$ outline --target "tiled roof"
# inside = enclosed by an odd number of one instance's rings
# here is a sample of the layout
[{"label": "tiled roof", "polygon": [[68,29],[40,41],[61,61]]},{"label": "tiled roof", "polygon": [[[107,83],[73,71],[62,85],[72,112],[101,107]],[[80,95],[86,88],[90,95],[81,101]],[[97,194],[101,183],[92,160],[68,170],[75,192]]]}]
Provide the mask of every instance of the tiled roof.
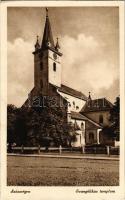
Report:
[{"label": "tiled roof", "polygon": [[96,126],[96,127],[101,128],[103,127],[101,126],[99,126],[101,125],[97,123],[85,116],[77,112],[71,111],[71,117],[72,119],[81,120],[88,121]]},{"label": "tiled roof", "polygon": [[80,112],[83,113],[90,112],[99,111],[103,111],[110,110],[113,106],[114,105],[105,98],[100,98],[102,99],[96,99],[87,101],[85,105],[83,107]]},{"label": "tiled roof", "polygon": [[87,118],[83,115],[78,112],[71,111],[71,118],[81,120],[87,120]]},{"label": "tiled roof", "polygon": [[61,92],[65,93],[78,98],[80,99],[87,100],[87,97],[81,92],[71,88],[65,85],[61,84],[61,86],[58,90]]}]

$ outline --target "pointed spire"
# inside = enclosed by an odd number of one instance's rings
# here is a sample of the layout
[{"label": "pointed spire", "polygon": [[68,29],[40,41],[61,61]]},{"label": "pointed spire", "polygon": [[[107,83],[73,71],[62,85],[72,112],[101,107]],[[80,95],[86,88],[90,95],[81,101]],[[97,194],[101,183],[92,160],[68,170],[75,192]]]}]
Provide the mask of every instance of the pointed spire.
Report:
[{"label": "pointed spire", "polygon": [[39,36],[37,34],[37,38],[35,46],[35,50],[36,50],[40,49],[39,38]]},{"label": "pointed spire", "polygon": [[60,49],[58,38],[59,39],[57,36],[57,40],[55,48],[57,51]]},{"label": "pointed spire", "polygon": [[52,32],[50,23],[48,15],[48,8],[46,8],[46,20],[44,30],[42,43],[41,47],[42,45],[42,49],[43,49],[49,46],[54,48],[54,42]]}]

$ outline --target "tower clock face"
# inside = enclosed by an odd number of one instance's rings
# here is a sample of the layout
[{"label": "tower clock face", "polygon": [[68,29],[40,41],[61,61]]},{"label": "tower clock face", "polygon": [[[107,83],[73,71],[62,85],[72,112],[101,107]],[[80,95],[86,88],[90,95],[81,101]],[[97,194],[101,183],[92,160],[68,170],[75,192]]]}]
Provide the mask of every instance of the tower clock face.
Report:
[{"label": "tower clock face", "polygon": [[53,53],[53,57],[56,61],[57,58],[57,54],[55,53]]}]

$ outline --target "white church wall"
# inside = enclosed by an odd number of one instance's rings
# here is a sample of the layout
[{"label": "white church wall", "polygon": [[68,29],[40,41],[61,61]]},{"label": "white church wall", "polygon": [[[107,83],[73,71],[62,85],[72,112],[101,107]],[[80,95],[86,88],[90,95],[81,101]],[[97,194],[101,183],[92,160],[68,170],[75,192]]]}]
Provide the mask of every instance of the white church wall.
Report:
[{"label": "white church wall", "polygon": [[77,123],[78,127],[83,130],[85,131],[85,121],[84,120],[80,120],[74,119],[71,118],[71,122],[74,124],[75,123]]},{"label": "white church wall", "polygon": [[60,95],[66,99],[69,103],[68,104],[68,113],[72,112],[70,111],[80,112],[80,111],[85,104],[87,102],[83,100],[72,96],[59,91],[58,91]]},{"label": "white church wall", "polygon": [[[50,83],[59,87],[61,86],[61,60],[60,55],[59,57],[56,53],[57,57],[57,58],[55,61],[53,57],[54,52],[50,51],[49,52],[48,66],[49,68],[49,75],[48,73],[49,83]],[[56,63],[56,71],[53,70],[53,63]]]}]

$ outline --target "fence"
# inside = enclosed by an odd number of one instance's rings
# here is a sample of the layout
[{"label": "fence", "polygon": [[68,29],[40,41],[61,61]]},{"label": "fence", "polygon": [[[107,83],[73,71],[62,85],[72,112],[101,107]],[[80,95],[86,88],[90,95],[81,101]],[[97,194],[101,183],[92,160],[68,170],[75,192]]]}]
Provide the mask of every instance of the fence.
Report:
[{"label": "fence", "polygon": [[110,156],[111,155],[119,155],[120,151],[119,147],[105,146],[103,147],[85,147],[85,152],[88,154],[106,154]]},{"label": "fence", "polygon": [[14,153],[31,154],[39,154],[44,152],[45,154],[45,152],[50,153],[56,153],[60,154],[65,153],[74,153],[91,154],[107,154],[108,156],[113,155],[119,155],[120,150],[119,147],[103,146],[105,147],[97,147],[85,146],[84,148],[82,147],[68,147],[70,148],[60,146],[58,147],[50,147],[46,149],[45,147],[39,147],[41,146],[35,147],[24,147],[23,145],[20,147],[12,147],[10,152],[8,149],[9,154],[10,153]]}]

